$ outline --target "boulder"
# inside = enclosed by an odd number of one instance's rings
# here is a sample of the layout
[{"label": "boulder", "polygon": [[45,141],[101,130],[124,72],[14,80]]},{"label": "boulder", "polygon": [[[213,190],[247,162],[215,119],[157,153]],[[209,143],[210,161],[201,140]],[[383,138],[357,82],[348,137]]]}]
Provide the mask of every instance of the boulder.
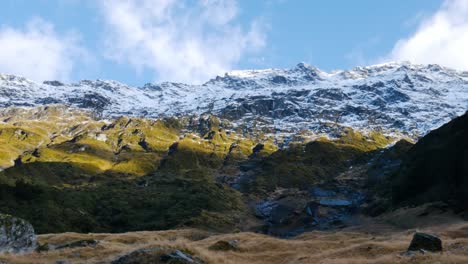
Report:
[{"label": "boulder", "polygon": [[24,220],[19,218],[4,214],[0,214],[0,253],[28,253],[32,251],[36,248],[37,243],[37,239],[33,228],[31,224]]},{"label": "boulder", "polygon": [[204,262],[194,257],[187,253],[177,250],[165,248],[158,248],[154,248],[142,249],[134,251],[122,256],[115,260],[110,263],[113,264],[174,264],[204,264]]},{"label": "boulder", "polygon": [[435,252],[442,251],[442,243],[441,239],[433,235],[418,232],[416,233],[415,233],[408,249],[408,251],[412,251],[425,250]]},{"label": "boulder", "polygon": [[195,258],[190,255],[179,250],[176,250],[168,254],[161,255],[160,258],[161,263],[184,264],[188,263],[197,264],[203,264],[203,262]]},{"label": "boulder", "polygon": [[220,240],[213,244],[208,248],[211,250],[220,251],[224,251],[237,250],[238,248],[238,241],[236,240],[231,240],[227,241],[223,240]]},{"label": "boulder", "polygon": [[83,240],[79,240],[67,243],[54,246],[49,245],[49,249],[51,247],[54,249],[74,248],[81,247],[96,247],[99,242],[99,241],[92,239],[87,239]]},{"label": "boulder", "polygon": [[134,251],[122,256],[111,262],[111,264],[119,264],[146,263],[158,263],[160,254],[158,254],[160,250],[158,248],[154,249],[142,249]]}]

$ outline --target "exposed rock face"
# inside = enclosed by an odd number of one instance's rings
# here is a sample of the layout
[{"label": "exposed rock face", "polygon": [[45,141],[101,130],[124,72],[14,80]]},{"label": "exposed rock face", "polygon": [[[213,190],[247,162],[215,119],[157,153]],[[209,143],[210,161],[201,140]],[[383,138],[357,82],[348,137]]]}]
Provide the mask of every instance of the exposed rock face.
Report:
[{"label": "exposed rock face", "polygon": [[31,224],[22,219],[16,218],[9,215],[0,214],[0,253],[8,252],[11,253],[25,253],[33,251],[36,247],[37,241],[35,233],[33,228]]},{"label": "exposed rock face", "polygon": [[264,221],[265,225],[261,231],[271,235],[283,237],[291,237],[310,230],[326,230],[345,227],[352,219],[353,215],[359,212],[361,206],[365,200],[365,196],[359,187],[346,187],[336,184],[324,187],[316,186],[311,187],[308,191],[302,191],[291,189],[279,190],[271,195],[268,199],[261,201],[255,205],[256,216]]},{"label": "exposed rock face", "polygon": [[311,66],[302,63],[291,69],[273,69],[246,71],[233,71],[217,77],[201,85],[195,85],[174,83],[148,84],[141,87],[134,87],[113,81],[98,80],[94,81],[86,80],[71,84],[65,84],[55,81],[47,81],[42,84],[38,84],[24,78],[12,75],[0,75],[0,106],[34,106],[56,104],[63,104],[92,110],[105,117],[115,117],[123,115],[155,117],[174,116],[210,113],[228,119],[238,126],[255,123],[254,127],[283,132],[297,132],[307,128],[327,133],[327,124],[350,126],[356,129],[381,129],[386,133],[400,132],[416,139],[430,130],[435,128],[466,111],[468,104],[468,74],[435,65],[419,65],[407,63],[390,63],[327,73]]},{"label": "exposed rock face", "polygon": [[418,232],[414,234],[414,235],[410,245],[407,251],[411,251],[426,250],[434,252],[442,251],[442,243],[441,239],[433,235]]}]

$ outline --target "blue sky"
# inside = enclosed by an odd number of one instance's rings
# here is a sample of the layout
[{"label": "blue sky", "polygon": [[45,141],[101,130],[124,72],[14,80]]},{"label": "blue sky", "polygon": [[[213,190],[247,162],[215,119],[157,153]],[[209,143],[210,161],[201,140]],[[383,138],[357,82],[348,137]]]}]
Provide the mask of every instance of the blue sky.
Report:
[{"label": "blue sky", "polygon": [[437,63],[456,68],[468,70],[467,51],[462,51],[464,44],[468,45],[468,0],[413,0],[409,1],[373,0],[344,1],[278,0],[253,1],[243,0],[190,0],[186,1],[164,0],[116,0],[112,1],[70,0],[3,0],[0,12],[0,72],[22,75],[37,81],[48,79],[58,79],[64,81],[75,81],[81,79],[112,79],[134,85],[163,81],[202,82],[231,69],[282,68],[292,67],[299,62],[305,62],[326,70],[351,68],[358,65],[374,64],[390,60],[410,60],[417,63]]}]

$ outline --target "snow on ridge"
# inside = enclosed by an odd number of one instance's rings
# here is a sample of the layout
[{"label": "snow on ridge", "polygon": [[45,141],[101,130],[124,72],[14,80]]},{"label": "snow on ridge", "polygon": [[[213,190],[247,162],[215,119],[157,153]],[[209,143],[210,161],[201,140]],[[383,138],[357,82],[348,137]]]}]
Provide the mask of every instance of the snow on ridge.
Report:
[{"label": "snow on ridge", "polygon": [[345,125],[360,129],[376,128],[392,133],[396,131],[416,135],[423,134],[450,120],[457,115],[463,114],[468,108],[468,72],[463,72],[435,65],[422,65],[405,62],[391,62],[381,64],[329,72],[301,63],[290,69],[273,69],[232,71],[200,85],[172,83],[147,84],[141,87],[135,87],[111,80],[84,80],[67,85],[56,81],[50,81],[38,84],[24,78],[11,75],[0,74],[0,106],[33,106],[53,104],[64,104],[93,110],[102,113],[104,118],[125,115],[156,117],[175,115],[214,113],[230,119],[237,124],[248,124],[257,117],[264,121],[263,125],[268,129],[284,131],[291,131],[303,129],[315,129],[327,122]]},{"label": "snow on ridge", "polygon": [[279,70],[280,69],[275,69],[269,68],[271,69],[250,70],[233,70],[226,73],[225,72],[225,76],[240,77],[238,78],[253,77],[260,75],[258,74],[263,74],[274,73],[274,72]]}]

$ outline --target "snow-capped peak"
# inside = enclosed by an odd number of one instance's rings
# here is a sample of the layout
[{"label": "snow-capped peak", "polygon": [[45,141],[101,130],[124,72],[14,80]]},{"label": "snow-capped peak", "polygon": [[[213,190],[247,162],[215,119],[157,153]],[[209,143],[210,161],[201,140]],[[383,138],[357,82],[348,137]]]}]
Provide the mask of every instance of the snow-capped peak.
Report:
[{"label": "snow-capped peak", "polygon": [[266,131],[298,131],[302,129],[319,130],[327,123],[349,126],[359,129],[380,129],[389,133],[397,132],[415,136],[419,136],[461,114],[468,110],[468,73],[434,65],[423,65],[406,62],[391,62],[381,64],[327,72],[301,62],[291,69],[241,70],[228,72],[223,76],[219,76],[201,85],[173,83],[146,84],[141,87],[134,87],[119,82],[107,80],[85,80],[72,84],[66,84],[56,81],[49,81],[39,84],[24,78],[12,75],[0,74],[0,106],[32,106],[52,104],[63,104],[90,109],[101,113],[105,117],[128,115],[155,117],[178,115],[212,113],[231,120],[234,124],[252,126],[255,119],[256,126],[263,126]]}]

